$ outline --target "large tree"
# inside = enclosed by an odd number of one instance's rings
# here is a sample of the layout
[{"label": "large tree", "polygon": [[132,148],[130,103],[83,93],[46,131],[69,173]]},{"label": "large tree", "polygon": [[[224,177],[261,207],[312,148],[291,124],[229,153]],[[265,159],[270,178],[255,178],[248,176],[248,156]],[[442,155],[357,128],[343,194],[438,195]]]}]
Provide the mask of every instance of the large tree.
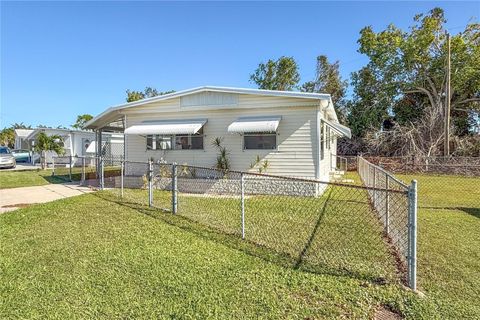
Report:
[{"label": "large tree", "polygon": [[93,116],[89,114],[81,114],[83,115],[78,115],[76,120],[75,124],[72,125],[72,127],[78,130],[82,130],[85,129],[85,124],[90,120],[94,117]]},{"label": "large tree", "polygon": [[126,100],[127,102],[131,102],[140,100],[153,97],[167,94],[175,92],[174,90],[166,91],[163,92],[151,87],[146,87],[143,91],[139,91],[131,90],[127,89],[126,92],[127,95]]},{"label": "large tree", "polygon": [[259,89],[289,91],[295,88],[300,80],[300,76],[298,70],[298,66],[293,57],[287,57],[283,56],[275,60],[269,60],[265,63],[260,63],[254,73],[250,75],[250,80],[256,84]]},{"label": "large tree", "polygon": [[[443,9],[435,8],[425,15],[419,14],[414,17],[414,22],[408,31],[404,31],[391,24],[384,31],[374,32],[371,26],[360,30],[359,52],[367,55],[370,60],[367,67],[374,76],[378,96],[373,103],[398,119],[398,126],[410,126],[400,131],[410,133],[403,137],[398,132],[393,135],[401,139],[411,139],[403,145],[411,145],[410,152],[417,152],[431,155],[440,153],[443,139],[442,120],[445,116],[446,88],[445,81],[446,77],[447,45],[444,26],[446,22]],[[465,134],[470,130],[468,119],[475,118],[480,110],[480,25],[472,22],[461,32],[451,37],[451,99],[453,132]]]},{"label": "large tree", "polygon": [[388,114],[389,96],[382,93],[381,82],[378,81],[374,71],[367,67],[365,67],[356,72],[352,73],[352,77],[351,84],[353,88],[353,92],[352,99],[347,104],[347,108],[348,112],[347,121],[352,131],[353,136],[358,137],[364,137],[368,132],[380,130],[384,121],[388,118]]},{"label": "large tree", "polygon": [[328,59],[324,54],[317,57],[315,80],[306,82],[299,89],[304,92],[308,92],[327,93],[331,95],[332,100],[337,110],[340,122],[345,123],[345,114],[344,110],[345,102],[345,95],[348,83],[346,80],[343,80],[340,74],[340,64],[338,60],[332,63]]}]

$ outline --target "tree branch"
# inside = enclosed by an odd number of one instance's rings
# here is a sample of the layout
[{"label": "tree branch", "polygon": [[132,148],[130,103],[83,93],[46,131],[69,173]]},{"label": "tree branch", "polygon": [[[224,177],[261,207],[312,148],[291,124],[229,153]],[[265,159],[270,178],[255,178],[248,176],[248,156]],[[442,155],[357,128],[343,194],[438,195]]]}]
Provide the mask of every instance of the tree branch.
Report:
[{"label": "tree branch", "polygon": [[480,102],[480,97],[476,98],[471,98],[460,101],[455,103],[455,105],[463,104],[473,102]]},{"label": "tree branch", "polygon": [[436,105],[434,100],[431,94],[427,89],[421,87],[417,87],[413,90],[405,91],[405,93],[423,93],[427,95],[431,104],[432,108]]}]

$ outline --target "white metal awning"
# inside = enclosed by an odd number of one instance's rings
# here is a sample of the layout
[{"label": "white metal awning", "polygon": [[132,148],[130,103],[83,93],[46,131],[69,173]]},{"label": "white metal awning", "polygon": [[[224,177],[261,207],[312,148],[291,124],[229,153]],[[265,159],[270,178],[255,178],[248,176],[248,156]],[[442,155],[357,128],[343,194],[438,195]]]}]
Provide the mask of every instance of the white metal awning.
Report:
[{"label": "white metal awning", "polygon": [[198,132],[204,125],[208,121],[205,119],[195,119],[191,120],[170,120],[150,122],[145,122],[141,124],[137,125],[133,125],[125,129],[125,134],[149,135],[156,134],[162,135],[181,134],[194,134]]},{"label": "white metal awning", "polygon": [[267,132],[276,132],[281,118],[280,116],[268,116],[263,117],[243,117],[239,118],[232,123],[228,127],[228,133],[244,133]]},{"label": "white metal awning", "polygon": [[87,148],[86,149],[85,153],[95,153],[96,151],[96,141],[91,141]]},{"label": "white metal awning", "polygon": [[329,121],[325,119],[322,119],[323,122],[332,129],[340,135],[349,138],[351,138],[351,132],[350,128],[347,127],[342,125],[339,123]]}]

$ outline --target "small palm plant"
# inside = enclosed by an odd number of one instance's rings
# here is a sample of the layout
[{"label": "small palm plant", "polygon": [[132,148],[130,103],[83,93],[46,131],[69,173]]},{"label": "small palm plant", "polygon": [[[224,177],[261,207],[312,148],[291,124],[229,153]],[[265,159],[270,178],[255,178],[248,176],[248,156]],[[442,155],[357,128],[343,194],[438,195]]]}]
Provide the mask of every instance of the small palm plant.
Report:
[{"label": "small palm plant", "polygon": [[250,169],[257,169],[259,173],[266,173],[270,165],[269,161],[266,159],[262,161],[259,155],[257,155],[254,161],[250,165]]},{"label": "small palm plant", "polygon": [[218,150],[218,153],[215,167],[225,172],[229,171],[230,169],[230,164],[229,153],[227,149],[223,145],[223,138],[215,137],[217,138],[214,138],[211,144]]},{"label": "small palm plant", "polygon": [[42,132],[38,136],[35,145],[34,150],[39,153],[40,153],[41,157],[41,163],[42,169],[46,169],[47,165],[46,152],[48,151],[52,151],[60,155],[64,154],[64,149],[62,145],[63,140],[61,136],[55,135],[49,136]]}]

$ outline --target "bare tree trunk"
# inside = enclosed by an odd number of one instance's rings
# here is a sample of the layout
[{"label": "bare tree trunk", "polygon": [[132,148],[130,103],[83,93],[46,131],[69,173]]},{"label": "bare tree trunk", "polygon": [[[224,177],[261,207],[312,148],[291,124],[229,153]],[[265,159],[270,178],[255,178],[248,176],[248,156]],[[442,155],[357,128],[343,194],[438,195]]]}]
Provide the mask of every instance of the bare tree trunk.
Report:
[{"label": "bare tree trunk", "polygon": [[43,149],[41,152],[42,160],[42,169],[45,170],[46,170],[47,166],[46,153]]}]

